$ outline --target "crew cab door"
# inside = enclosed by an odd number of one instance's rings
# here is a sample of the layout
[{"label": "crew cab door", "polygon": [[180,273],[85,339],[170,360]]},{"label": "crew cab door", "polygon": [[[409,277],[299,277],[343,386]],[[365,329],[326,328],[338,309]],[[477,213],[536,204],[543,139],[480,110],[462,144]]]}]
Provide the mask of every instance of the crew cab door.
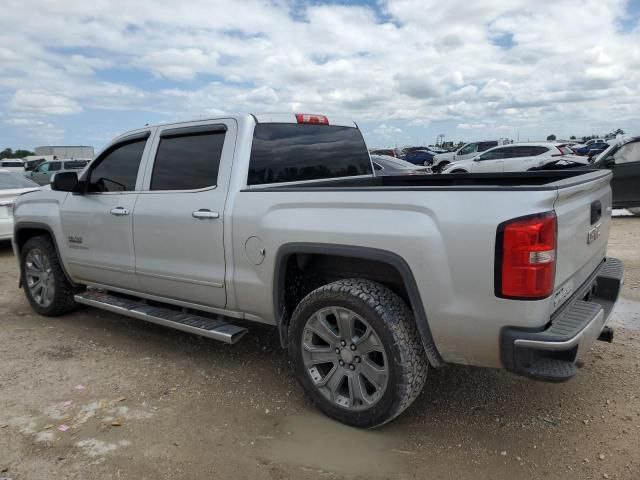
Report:
[{"label": "crew cab door", "polygon": [[148,140],[152,131],[143,131],[117,141],[98,156],[81,178],[82,192],[67,195],[60,210],[66,255],[70,272],[73,278],[93,283],[133,290],[138,290],[139,286],[135,271],[132,215],[142,180],[142,176],[140,167],[148,151]]},{"label": "crew cab door", "polygon": [[143,292],[161,297],[205,306],[224,307],[226,303],[225,276],[225,252],[223,242],[224,211],[235,145],[237,126],[234,120],[216,120],[215,123],[195,122],[159,128],[152,149],[154,158],[150,160],[145,173],[144,191],[140,194],[134,211],[133,226],[136,256],[136,272]]}]

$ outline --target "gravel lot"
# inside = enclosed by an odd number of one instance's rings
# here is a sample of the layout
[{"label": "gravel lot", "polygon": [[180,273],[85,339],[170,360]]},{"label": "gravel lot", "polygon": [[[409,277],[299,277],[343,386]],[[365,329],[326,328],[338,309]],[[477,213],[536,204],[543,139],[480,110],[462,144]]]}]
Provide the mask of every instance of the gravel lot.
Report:
[{"label": "gravel lot", "polygon": [[377,431],[358,431],[321,417],[307,402],[292,377],[284,352],[280,350],[275,330],[258,326],[234,347],[88,308],[55,320],[34,315],[17,286],[17,265],[8,244],[0,244],[0,352],[0,479],[196,479],[205,478],[264,479],[413,478],[428,479],[509,479],[520,478],[639,479],[640,469],[640,218],[623,217],[614,219],[609,252],[626,263],[626,283],[622,299],[611,323],[617,329],[613,345],[597,343],[576,378],[569,383],[558,385],[533,382],[499,371],[454,366],[431,371],[424,393],[409,410],[395,422]]}]

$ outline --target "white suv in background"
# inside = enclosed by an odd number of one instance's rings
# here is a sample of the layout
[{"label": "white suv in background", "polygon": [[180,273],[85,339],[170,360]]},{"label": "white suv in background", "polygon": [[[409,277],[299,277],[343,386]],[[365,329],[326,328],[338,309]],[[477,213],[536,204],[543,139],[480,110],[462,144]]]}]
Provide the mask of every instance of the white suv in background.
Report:
[{"label": "white suv in background", "polygon": [[441,173],[473,173],[496,172],[523,172],[550,162],[554,160],[565,159],[581,163],[588,164],[588,159],[575,155],[569,147],[562,146],[547,142],[538,143],[523,143],[506,145],[495,147],[469,160],[448,164]]},{"label": "white suv in background", "polygon": [[475,156],[492,148],[497,146],[506,144],[511,142],[509,140],[501,139],[499,140],[494,140],[474,142],[465,144],[455,152],[448,152],[440,154],[434,156],[432,167],[434,172],[441,172],[449,163],[458,162],[474,158]]}]

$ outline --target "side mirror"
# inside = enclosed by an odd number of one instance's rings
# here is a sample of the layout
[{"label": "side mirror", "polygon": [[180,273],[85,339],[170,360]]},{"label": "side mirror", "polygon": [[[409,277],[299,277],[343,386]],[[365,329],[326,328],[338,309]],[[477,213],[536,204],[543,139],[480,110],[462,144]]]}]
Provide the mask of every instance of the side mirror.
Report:
[{"label": "side mirror", "polygon": [[615,159],[612,157],[610,157],[606,159],[604,163],[604,166],[608,168],[612,168],[615,164]]},{"label": "side mirror", "polygon": [[78,177],[76,172],[61,172],[54,175],[51,182],[51,189],[55,191],[74,192],[78,184]]}]

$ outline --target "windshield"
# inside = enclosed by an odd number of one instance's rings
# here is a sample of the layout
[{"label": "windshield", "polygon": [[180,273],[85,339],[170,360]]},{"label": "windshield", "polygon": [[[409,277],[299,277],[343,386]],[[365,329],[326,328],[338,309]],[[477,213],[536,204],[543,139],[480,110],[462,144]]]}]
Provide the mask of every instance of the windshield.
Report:
[{"label": "windshield", "polygon": [[0,172],[0,190],[11,189],[28,188],[33,187],[35,188],[40,187],[36,183],[18,173],[6,172]]}]

